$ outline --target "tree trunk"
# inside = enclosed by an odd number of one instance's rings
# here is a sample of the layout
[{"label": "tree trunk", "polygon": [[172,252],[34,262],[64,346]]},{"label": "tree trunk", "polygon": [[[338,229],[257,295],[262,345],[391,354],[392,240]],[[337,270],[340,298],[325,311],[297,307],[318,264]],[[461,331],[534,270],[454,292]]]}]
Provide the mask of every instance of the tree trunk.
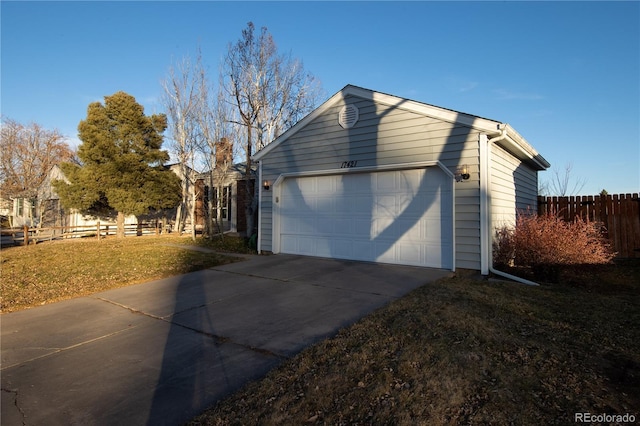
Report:
[{"label": "tree trunk", "polygon": [[246,209],[245,208],[246,222],[246,227],[247,225],[246,233],[246,237],[249,238],[252,236],[254,229],[255,225],[254,224],[254,210],[251,204],[248,203]]},{"label": "tree trunk", "polygon": [[196,241],[196,205],[198,193],[197,192],[197,186],[194,186],[194,190],[191,197],[190,215],[191,225],[191,237],[194,242]]},{"label": "tree trunk", "polygon": [[117,226],[116,233],[116,237],[121,238],[125,237],[125,231],[124,226],[125,216],[123,212],[118,212],[116,222]]},{"label": "tree trunk", "polygon": [[258,213],[259,205],[258,207],[259,193],[259,189],[257,179],[254,183],[252,190],[253,190],[253,194],[251,196],[251,200],[250,204],[251,208],[251,216],[247,216],[247,223],[248,237],[251,238],[255,234],[259,232],[257,228],[258,220]]}]

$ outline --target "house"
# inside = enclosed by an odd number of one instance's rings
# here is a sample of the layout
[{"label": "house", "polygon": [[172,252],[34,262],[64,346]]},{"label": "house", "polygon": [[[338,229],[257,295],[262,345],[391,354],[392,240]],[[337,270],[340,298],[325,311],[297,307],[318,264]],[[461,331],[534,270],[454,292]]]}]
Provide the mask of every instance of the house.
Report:
[{"label": "house", "polygon": [[[207,217],[212,216],[212,233],[218,233],[222,232],[246,235],[246,217],[244,206],[248,191],[252,191],[255,179],[250,179],[248,187],[244,174],[245,163],[231,164],[226,170],[222,171],[218,169],[201,173],[194,173],[192,182],[188,188],[190,194],[196,193],[195,217],[196,231],[205,230]],[[192,200],[190,196],[187,200],[186,226],[190,229],[190,212]],[[174,223],[177,216],[177,208],[168,211],[170,220]],[[175,164],[170,167],[177,175],[182,176]]]},{"label": "house", "polygon": [[[196,185],[189,185],[189,192],[196,191],[196,229],[200,230],[204,228],[208,200],[212,199],[213,214],[218,217],[219,230],[241,233],[246,232],[246,221],[243,207],[246,190],[244,179],[244,164],[232,164],[225,173],[215,169],[213,174],[207,173],[200,174],[189,168],[188,172]],[[74,229],[78,227],[95,227],[100,218],[80,213],[75,210],[65,211],[53,186],[52,181],[66,179],[60,167],[56,165],[49,172],[37,191],[36,198],[16,198],[0,200],[0,214],[7,217],[7,221],[10,227],[54,227]],[[164,211],[159,219],[168,223],[175,223],[177,208]],[[135,225],[139,222],[136,216],[130,215],[125,217],[125,225]],[[179,176],[183,175],[176,163],[167,167]],[[186,213],[186,227],[191,228],[190,215]],[[155,217],[143,217],[144,221],[155,220]],[[191,203],[191,196],[187,203]]]},{"label": "house", "polygon": [[[56,164],[49,172],[40,186],[37,191],[37,197],[33,200],[34,208],[34,213],[30,225],[41,227],[62,227],[71,229],[75,229],[83,227],[95,227],[100,218],[84,214],[74,209],[67,211],[62,207],[59,197],[53,186],[53,181],[58,180],[67,180],[61,168]],[[134,215],[125,216],[125,226],[137,224],[137,219]]]},{"label": "house", "polygon": [[449,269],[466,268],[488,274],[491,267],[492,240],[496,227],[515,222],[516,211],[530,207],[535,211],[539,173],[550,165],[531,145],[508,124],[354,86],[349,84],[253,157],[259,164],[260,199],[258,252],[283,253]]},{"label": "house", "polygon": [[[247,231],[245,207],[245,201],[249,194],[253,193],[253,188],[255,184],[255,179],[250,179],[248,183],[245,178],[246,163],[236,163],[231,165],[225,170],[214,169],[213,173],[208,172],[201,175],[201,179],[205,188],[205,197],[203,205],[207,204],[209,199],[212,203],[212,217],[216,218],[222,231],[235,233],[246,235]],[[203,211],[202,211],[198,207],[197,212]]]}]

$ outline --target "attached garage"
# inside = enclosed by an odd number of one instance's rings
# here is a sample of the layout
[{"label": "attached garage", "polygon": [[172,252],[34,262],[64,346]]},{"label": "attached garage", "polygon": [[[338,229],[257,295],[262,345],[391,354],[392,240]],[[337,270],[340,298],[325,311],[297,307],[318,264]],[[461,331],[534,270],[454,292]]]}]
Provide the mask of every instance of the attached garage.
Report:
[{"label": "attached garage", "polygon": [[453,268],[453,208],[452,179],[447,172],[436,166],[419,168],[366,172],[358,172],[284,178],[278,187],[277,234],[279,241],[280,252],[334,258],[423,266],[449,269]]},{"label": "attached garage", "polygon": [[464,268],[488,271],[493,228],[515,218],[516,210],[528,206],[535,207],[537,191],[537,172],[548,167],[548,163],[513,129],[502,123],[352,86],[347,86],[253,157],[259,162],[260,194],[258,252],[283,253],[449,269]]}]

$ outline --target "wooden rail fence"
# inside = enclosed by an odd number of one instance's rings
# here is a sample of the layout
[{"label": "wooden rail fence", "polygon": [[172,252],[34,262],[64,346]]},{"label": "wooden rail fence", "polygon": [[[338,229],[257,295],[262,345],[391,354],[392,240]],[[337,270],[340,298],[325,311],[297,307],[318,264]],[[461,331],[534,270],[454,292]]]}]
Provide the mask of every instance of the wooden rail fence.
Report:
[{"label": "wooden rail fence", "polygon": [[603,223],[605,230],[605,234],[612,244],[619,257],[624,258],[640,257],[640,193],[625,194],[598,196],[542,197],[538,196],[538,214],[555,214],[567,221],[573,220],[577,217],[590,221]]},{"label": "wooden rail fence", "polygon": [[[116,229],[117,227],[115,223],[102,223],[98,222],[94,225],[72,226],[44,227],[40,228],[36,227],[29,227],[25,226],[21,228],[2,229],[1,233],[3,246],[8,245],[20,244],[25,245],[42,241],[47,241],[59,239],[91,237],[98,239],[109,236],[116,235]],[[142,235],[159,234],[168,230],[162,230],[162,225],[157,223],[142,223],[138,224],[125,224],[125,235]]]}]

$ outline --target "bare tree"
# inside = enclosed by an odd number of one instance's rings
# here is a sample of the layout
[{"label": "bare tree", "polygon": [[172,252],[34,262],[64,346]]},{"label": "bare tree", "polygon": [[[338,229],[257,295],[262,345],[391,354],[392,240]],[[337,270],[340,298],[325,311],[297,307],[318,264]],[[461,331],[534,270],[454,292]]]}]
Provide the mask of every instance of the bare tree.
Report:
[{"label": "bare tree", "polygon": [[173,143],[172,150],[178,161],[179,172],[182,183],[182,198],[177,210],[175,230],[181,233],[185,225],[185,217],[188,209],[190,215],[192,240],[196,238],[196,204],[198,193],[196,182],[197,177],[195,172],[196,154],[201,135],[199,127],[199,122],[202,109],[200,92],[202,85],[200,80],[204,76],[198,71],[201,67],[199,55],[195,66],[188,57],[169,69],[168,76],[162,83],[164,91],[163,103],[167,110]]},{"label": "bare tree", "polygon": [[43,183],[52,167],[62,162],[76,161],[75,155],[66,142],[66,138],[56,130],[48,130],[35,123],[24,125],[10,119],[4,119],[1,126],[0,149],[0,190],[3,196],[10,197],[33,198],[37,196],[38,187]]},{"label": "bare tree", "polygon": [[223,94],[219,89],[217,93],[210,87],[209,82],[205,75],[205,71],[201,67],[200,72],[202,76],[200,82],[202,86],[199,92],[201,97],[201,113],[199,117],[203,143],[201,148],[202,156],[208,171],[208,185],[210,192],[207,207],[207,230],[210,237],[217,233],[223,236],[224,232],[222,225],[222,212],[223,187],[227,182],[232,169],[235,153],[234,132],[230,117],[229,104],[224,101]]},{"label": "bare tree", "polygon": [[576,178],[572,173],[573,167],[572,163],[566,163],[564,170],[553,169],[552,171],[553,175],[550,180],[542,183],[539,191],[541,195],[568,196],[577,195],[584,187],[587,181],[583,178]]},{"label": "bare tree", "polygon": [[243,147],[246,155],[245,182],[248,195],[245,210],[247,221],[247,235],[251,236],[256,230],[257,198],[258,184],[251,187],[252,173],[252,156],[255,151],[261,149],[313,109],[320,95],[320,85],[311,74],[305,72],[302,63],[288,55],[279,55],[275,42],[265,26],[256,35],[254,23],[249,22],[236,43],[229,45],[222,69],[222,85],[237,114],[237,123],[243,127],[244,138]]}]

